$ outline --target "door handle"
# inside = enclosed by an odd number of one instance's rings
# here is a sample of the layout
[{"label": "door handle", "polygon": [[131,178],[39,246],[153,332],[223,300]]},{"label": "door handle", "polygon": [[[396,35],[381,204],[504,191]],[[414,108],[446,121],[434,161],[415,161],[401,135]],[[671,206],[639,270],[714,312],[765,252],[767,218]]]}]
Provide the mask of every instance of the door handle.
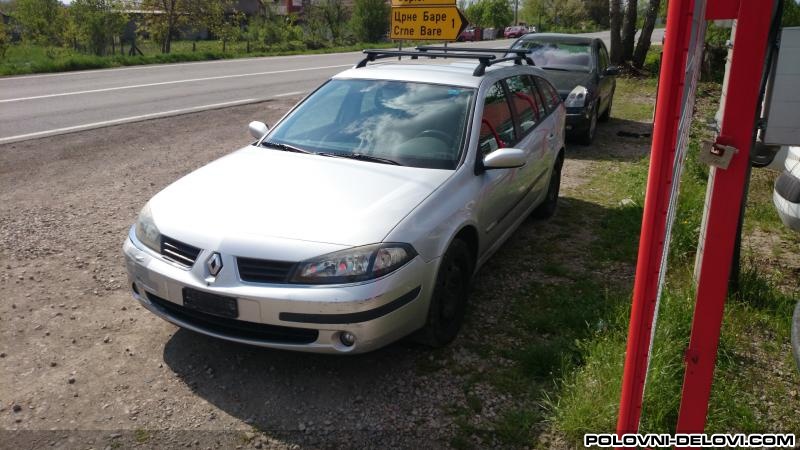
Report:
[{"label": "door handle", "polygon": [[555,134],[553,133],[552,133],[547,136],[548,141],[549,140],[553,140],[555,138]]}]

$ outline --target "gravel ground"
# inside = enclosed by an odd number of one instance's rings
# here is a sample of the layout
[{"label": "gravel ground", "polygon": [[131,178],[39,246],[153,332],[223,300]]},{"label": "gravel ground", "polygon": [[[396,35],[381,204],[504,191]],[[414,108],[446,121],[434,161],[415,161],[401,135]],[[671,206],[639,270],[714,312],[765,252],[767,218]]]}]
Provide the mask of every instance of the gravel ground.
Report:
[{"label": "gravel ground", "polygon": [[[373,448],[436,448],[449,446],[456,427],[445,406],[467,404],[467,394],[481,397],[484,416],[490,419],[514,399],[497,394],[490,386],[478,385],[466,393],[463,387],[467,372],[451,368],[465,365],[479,371],[486,364],[503,364],[503,360],[483,361],[463,347],[463,339],[480,339],[481,330],[496,324],[503,298],[478,306],[462,336],[446,350],[431,351],[403,342],[366,355],[343,357],[288,353],[228,343],[180,330],[141,308],[129,295],[121,250],[127,231],[144,202],[172,181],[210,161],[250,142],[245,125],[251,120],[276,121],[297,98],[288,99],[131,124],[0,146],[0,298],[0,440],[9,448],[57,448],[180,447],[205,448],[323,448],[343,446]],[[565,163],[564,192],[579,187],[591,166],[592,149],[583,149]],[[516,241],[522,242],[547,224],[529,221]],[[478,276],[477,287],[503,282],[488,275]],[[594,151],[601,152],[614,139],[609,129]]]}]

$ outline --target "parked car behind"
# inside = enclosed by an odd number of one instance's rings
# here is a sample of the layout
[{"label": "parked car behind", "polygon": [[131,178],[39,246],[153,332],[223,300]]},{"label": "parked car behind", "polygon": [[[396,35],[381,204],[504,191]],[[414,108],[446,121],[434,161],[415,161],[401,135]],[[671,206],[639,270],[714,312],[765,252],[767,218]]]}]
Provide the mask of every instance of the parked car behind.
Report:
[{"label": "parked car behind", "polygon": [[515,26],[510,26],[505,28],[504,33],[504,37],[508,39],[513,38],[518,38],[528,33],[527,26],[517,25]]},{"label": "parked car behind", "polygon": [[463,31],[458,35],[457,42],[470,41],[478,41],[482,40],[482,29],[479,27],[469,26]]},{"label": "parked car behind", "polygon": [[608,52],[602,39],[563,34],[538,33],[525,35],[513,43],[511,48],[525,48],[532,49],[531,57],[537,66],[548,72],[549,80],[554,83],[567,108],[567,130],[569,135],[585,145],[591,144],[594,138],[598,121],[607,121],[611,113],[616,83],[615,77],[620,72],[616,66],[610,66]]},{"label": "parked car behind", "polygon": [[183,328],[230,341],[280,349],[339,354],[369,352],[413,333],[416,340],[437,347],[454,340],[464,319],[471,280],[474,274],[530,214],[545,218],[556,212],[564,153],[565,107],[542,69],[527,65],[493,65],[482,71],[465,64],[394,63],[367,65],[367,58],[359,66],[334,76],[297,105],[271,129],[259,121],[249,124],[256,141],[177,180],[147,202],[123,245],[132,296],[151,312]]}]

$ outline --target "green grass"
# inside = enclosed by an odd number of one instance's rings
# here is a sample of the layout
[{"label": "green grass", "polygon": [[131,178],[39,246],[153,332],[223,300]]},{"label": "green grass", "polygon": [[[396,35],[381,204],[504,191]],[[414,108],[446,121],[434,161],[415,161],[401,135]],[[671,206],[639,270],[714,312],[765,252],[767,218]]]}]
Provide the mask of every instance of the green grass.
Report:
[{"label": "green grass", "polygon": [[640,79],[620,77],[617,81],[617,85],[614,96],[614,108],[612,113],[614,117],[637,121],[651,121],[654,109],[654,94],[657,81],[655,78],[644,78]]},{"label": "green grass", "polygon": [[[251,48],[251,52],[246,52],[246,42],[229,43],[227,51],[223,52],[221,43],[214,41],[197,41],[195,51],[191,50],[193,43],[189,41],[176,41],[172,43],[172,51],[168,54],[162,54],[154,43],[145,41],[137,44],[145,56],[125,56],[118,54],[106,56],[98,56],[81,53],[70,49],[57,47],[46,47],[24,44],[17,44],[10,46],[4,58],[0,60],[0,76],[109,68],[113,67],[198,61],[267,56],[331,53],[355,51],[360,51],[365,48],[385,48],[396,47],[395,43],[386,42],[376,43],[360,43],[352,45],[330,47],[319,49],[307,49],[303,46],[284,44],[269,47]],[[409,41],[408,46],[418,45]]]},{"label": "green grass", "polygon": [[[621,159],[613,157],[591,161],[592,180],[569,195],[568,202],[551,221],[537,229],[540,235],[509,251],[491,267],[495,273],[513,272],[514,267],[537,267],[543,278],[528,279],[505,298],[510,310],[502,316],[504,326],[496,341],[469,343],[468,348],[486,359],[496,355],[509,362],[479,373],[464,366],[452,369],[468,379],[468,386],[484,383],[516,400],[487,424],[474,419],[486,412],[486,405],[468,392],[465,405],[451,409],[459,432],[450,444],[457,448],[494,447],[574,448],[581,445],[583,433],[615,431],[628,327],[633,273],[637,252],[649,157]],[[775,265],[766,265],[759,255],[745,249],[738,292],[732,293],[726,305],[708,419],[709,432],[799,432],[800,380],[788,347],[789,321],[800,287]],[[719,95],[719,86],[705,82],[700,88],[688,154],[680,186],[679,206],[673,230],[667,280],[661,301],[642,413],[641,429],[645,432],[673,432],[676,424],[684,372],[683,356],[688,343],[695,299],[695,284],[692,274],[709,170],[695,157],[708,137],[705,119],[713,115]],[[771,210],[771,175],[754,172],[745,224],[745,233],[758,229],[797,243],[797,237],[788,235]],[[614,116],[620,120],[645,121],[651,118],[655,79],[621,78],[615,99]],[[475,435],[480,437],[481,445],[475,445]],[[486,294],[479,290],[476,301]]]}]

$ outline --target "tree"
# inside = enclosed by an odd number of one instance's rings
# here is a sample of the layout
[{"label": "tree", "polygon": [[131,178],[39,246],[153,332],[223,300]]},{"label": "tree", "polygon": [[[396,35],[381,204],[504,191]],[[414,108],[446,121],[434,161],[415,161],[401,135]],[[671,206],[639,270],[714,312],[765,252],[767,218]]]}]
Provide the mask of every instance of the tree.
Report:
[{"label": "tree", "polygon": [[153,39],[161,43],[161,53],[170,53],[172,37],[177,33],[179,27],[187,22],[188,8],[192,0],[142,0],[141,6],[143,10],[148,11],[144,24],[144,27]]},{"label": "tree", "polygon": [[351,27],[357,39],[362,42],[376,42],[384,38],[389,28],[389,24],[390,6],[383,0],[355,0],[353,10],[351,21]]},{"label": "tree", "polygon": [[498,33],[513,21],[514,15],[507,0],[480,0],[486,3],[484,14],[484,22],[488,25],[496,29]]},{"label": "tree", "polygon": [[610,59],[613,64],[618,65],[623,61],[622,54],[621,31],[621,15],[620,0],[609,0],[609,7],[610,39]]},{"label": "tree", "polygon": [[0,22],[0,59],[4,59],[8,48],[10,44],[11,37],[6,30],[6,26],[1,19]]},{"label": "tree", "polygon": [[487,25],[486,20],[486,15],[485,13],[487,4],[483,1],[480,1],[473,3],[467,7],[464,13],[468,21],[472,24],[479,27],[484,27]]},{"label": "tree", "polygon": [[643,67],[650,46],[652,34],[660,9],[660,0],[650,0],[648,6],[642,28],[642,30],[633,55],[632,62],[633,67],[640,69]]},{"label": "tree", "polygon": [[340,40],[344,33],[345,24],[347,23],[349,12],[343,1],[344,0],[322,0],[316,5],[317,12],[322,22],[326,24],[327,28],[330,33],[332,41],[337,42]]},{"label": "tree", "polygon": [[126,15],[121,12],[120,4],[113,0],[73,0],[68,11],[68,19],[71,25],[69,34],[75,39],[87,47],[90,52],[100,56],[105,55],[108,44],[123,32],[128,20]]},{"label": "tree", "polygon": [[604,29],[609,27],[609,0],[583,0],[584,6],[584,10],[589,19]]},{"label": "tree", "polygon": [[621,42],[622,50],[622,61],[624,62],[631,61],[633,54],[635,40],[637,20],[638,8],[637,0],[627,0],[622,30]]},{"label": "tree", "polygon": [[15,17],[22,27],[23,36],[26,40],[43,45],[60,45],[61,41],[61,32],[64,14],[62,4],[57,0],[17,0],[15,7]]},{"label": "tree", "polygon": [[233,0],[194,0],[187,1],[185,14],[189,17],[190,22],[198,32],[203,29],[207,30],[223,43],[223,53],[227,48],[227,42],[238,40],[242,33],[241,26],[244,16],[242,13],[236,10]]}]

